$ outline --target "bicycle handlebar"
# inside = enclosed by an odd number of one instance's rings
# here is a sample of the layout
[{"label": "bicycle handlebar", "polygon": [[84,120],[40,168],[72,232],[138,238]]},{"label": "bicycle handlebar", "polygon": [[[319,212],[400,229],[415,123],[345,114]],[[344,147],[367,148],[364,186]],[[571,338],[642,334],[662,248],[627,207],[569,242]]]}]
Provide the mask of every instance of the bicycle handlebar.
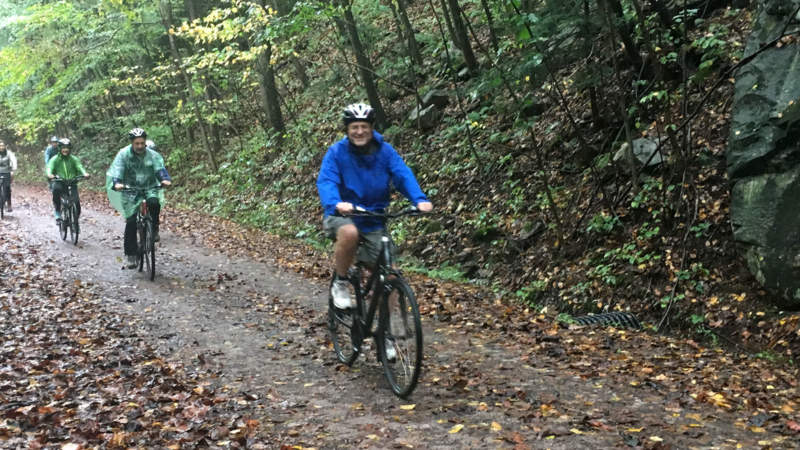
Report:
[{"label": "bicycle handlebar", "polygon": [[59,181],[67,183],[77,183],[77,182],[85,180],[88,176],[83,175],[72,178],[68,179],[65,179],[58,176],[53,176],[55,177],[50,180],[55,181]]},{"label": "bicycle handlebar", "polygon": [[[131,192],[144,192],[153,189],[163,189],[165,186],[161,184],[149,187],[143,188],[131,186],[126,184],[127,185],[123,185],[123,188],[118,190],[118,191],[122,192],[126,191]],[[112,190],[117,190],[113,188],[112,186]]]},{"label": "bicycle handlebar", "polygon": [[351,212],[346,214],[342,214],[337,211],[334,215],[345,217],[371,217],[385,219],[392,219],[404,216],[417,216],[426,214],[430,214],[420,211],[416,206],[410,206],[396,212],[385,212],[381,213],[379,212],[369,211],[361,207],[357,207]]}]

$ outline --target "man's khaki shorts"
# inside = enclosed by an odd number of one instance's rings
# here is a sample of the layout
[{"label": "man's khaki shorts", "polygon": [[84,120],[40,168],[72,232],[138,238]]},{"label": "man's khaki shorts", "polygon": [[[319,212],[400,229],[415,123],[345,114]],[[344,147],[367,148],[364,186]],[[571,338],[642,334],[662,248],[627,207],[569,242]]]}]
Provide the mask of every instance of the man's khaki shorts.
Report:
[{"label": "man's khaki shorts", "polygon": [[[383,230],[376,230],[366,233],[359,231],[359,244],[357,256],[357,261],[373,266],[377,260],[381,246],[381,241],[383,234]],[[331,238],[335,241],[338,230],[341,226],[349,224],[355,225],[351,218],[338,216],[326,216],[323,220],[323,230],[327,237]],[[393,250],[395,245],[390,241],[390,245]]]}]

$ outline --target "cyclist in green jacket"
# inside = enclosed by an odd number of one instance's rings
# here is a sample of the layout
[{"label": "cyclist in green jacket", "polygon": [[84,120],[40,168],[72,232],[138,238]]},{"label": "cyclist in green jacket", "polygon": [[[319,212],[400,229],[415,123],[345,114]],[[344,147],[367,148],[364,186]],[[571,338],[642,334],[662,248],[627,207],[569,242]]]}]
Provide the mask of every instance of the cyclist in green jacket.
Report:
[{"label": "cyclist in green jacket", "polygon": [[[141,128],[137,127],[127,132],[131,144],[120,149],[106,174],[106,181],[107,191],[110,202],[123,216],[126,220],[123,243],[124,253],[127,258],[127,268],[134,268],[136,264],[136,209],[142,200],[146,200],[149,213],[153,219],[154,231],[154,240],[159,242],[159,217],[161,208],[164,204],[164,198],[163,191],[156,186],[167,186],[171,185],[171,179],[165,167],[163,157],[154,150],[147,148],[146,140],[148,134]],[[135,188],[144,189],[145,193],[119,192],[127,186]]]},{"label": "cyclist in green jacket", "polygon": [[[52,188],[54,212],[57,222],[61,221],[60,208],[61,195],[67,187],[63,180],[69,180],[81,176],[88,178],[89,176],[86,172],[79,159],[71,154],[72,146],[71,141],[67,138],[62,138],[58,141],[59,153],[49,159],[46,171],[48,178],[51,180]],[[77,214],[79,217],[81,209],[77,189],[74,191]]]}]

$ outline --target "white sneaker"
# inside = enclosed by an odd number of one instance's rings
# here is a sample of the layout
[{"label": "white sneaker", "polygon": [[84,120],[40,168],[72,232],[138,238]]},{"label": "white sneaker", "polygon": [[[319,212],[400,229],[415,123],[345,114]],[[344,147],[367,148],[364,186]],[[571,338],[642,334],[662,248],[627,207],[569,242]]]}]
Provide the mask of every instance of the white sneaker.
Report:
[{"label": "white sneaker", "polygon": [[127,255],[127,266],[125,266],[129,269],[133,269],[137,267],[138,265],[138,259],[136,255]]},{"label": "white sneaker", "polygon": [[349,291],[349,284],[348,280],[338,279],[333,282],[331,289],[331,294],[333,298],[333,303],[336,308],[343,309],[354,308],[356,305],[355,299],[352,298]]},{"label": "white sneaker", "polygon": [[394,345],[394,341],[386,337],[385,342],[385,353],[388,361],[393,362],[396,360],[396,351]]}]

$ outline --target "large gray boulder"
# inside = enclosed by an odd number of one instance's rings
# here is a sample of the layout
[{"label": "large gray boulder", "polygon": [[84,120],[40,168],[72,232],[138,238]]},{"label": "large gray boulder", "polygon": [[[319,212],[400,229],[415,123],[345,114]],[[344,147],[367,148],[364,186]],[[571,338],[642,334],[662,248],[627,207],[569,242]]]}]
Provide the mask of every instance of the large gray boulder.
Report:
[{"label": "large gray boulder", "polygon": [[[732,186],[731,220],[735,239],[743,244],[748,266],[758,280],[778,297],[780,305],[800,309],[800,104],[800,44],[791,43],[764,51],[739,71],[737,77],[727,160]],[[745,56],[753,54],[762,45],[776,38],[784,27],[791,14],[800,4],[800,0],[770,0],[761,9],[745,50]]]}]

